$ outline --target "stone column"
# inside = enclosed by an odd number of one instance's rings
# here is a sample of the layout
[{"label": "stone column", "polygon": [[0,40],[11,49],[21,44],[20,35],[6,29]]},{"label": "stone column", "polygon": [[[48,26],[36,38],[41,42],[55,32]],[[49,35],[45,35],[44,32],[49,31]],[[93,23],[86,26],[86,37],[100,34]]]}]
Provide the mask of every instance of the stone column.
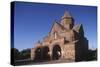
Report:
[{"label": "stone column", "polygon": [[62,48],[61,50],[61,58],[59,59],[64,59],[64,52]]},{"label": "stone column", "polygon": [[34,60],[35,55],[34,51],[35,51],[32,47],[31,52],[31,60]]},{"label": "stone column", "polygon": [[50,45],[49,50],[50,60],[52,60],[52,47]]}]

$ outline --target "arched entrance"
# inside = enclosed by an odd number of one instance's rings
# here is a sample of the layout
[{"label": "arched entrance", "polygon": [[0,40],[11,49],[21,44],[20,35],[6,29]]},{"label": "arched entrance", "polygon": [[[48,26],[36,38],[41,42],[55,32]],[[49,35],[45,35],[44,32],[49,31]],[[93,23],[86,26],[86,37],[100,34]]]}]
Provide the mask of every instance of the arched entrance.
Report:
[{"label": "arched entrance", "polygon": [[53,48],[52,53],[52,59],[54,60],[58,60],[61,56],[61,49],[59,45],[55,45]]},{"label": "arched entrance", "polygon": [[42,56],[43,60],[49,60],[50,58],[49,51],[49,47],[47,46],[43,46],[42,51]]},{"label": "arched entrance", "polygon": [[35,61],[37,61],[41,60],[41,57],[42,53],[41,55],[42,51],[40,47],[38,47],[37,49],[36,47],[35,54]]}]

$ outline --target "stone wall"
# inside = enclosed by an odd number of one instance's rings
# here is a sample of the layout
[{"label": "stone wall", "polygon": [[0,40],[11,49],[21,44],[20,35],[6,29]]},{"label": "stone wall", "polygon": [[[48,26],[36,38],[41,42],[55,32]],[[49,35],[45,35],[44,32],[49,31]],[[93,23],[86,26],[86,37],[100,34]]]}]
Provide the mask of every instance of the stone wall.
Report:
[{"label": "stone wall", "polygon": [[74,19],[67,13],[66,12],[62,18],[60,23],[56,22],[53,25],[50,31],[47,35],[48,36],[44,37],[42,41],[37,43],[35,47],[31,49],[31,59],[34,60],[40,61],[43,60],[67,60],[76,61],[80,61],[84,60],[86,54],[88,50],[88,40],[87,40],[85,36],[84,38],[84,32],[82,24],[78,25],[74,25]]}]

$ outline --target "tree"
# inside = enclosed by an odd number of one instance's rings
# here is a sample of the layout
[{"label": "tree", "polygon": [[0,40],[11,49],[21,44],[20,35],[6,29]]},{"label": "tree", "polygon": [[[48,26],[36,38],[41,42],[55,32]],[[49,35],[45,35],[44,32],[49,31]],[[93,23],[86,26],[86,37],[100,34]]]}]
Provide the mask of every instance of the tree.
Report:
[{"label": "tree", "polygon": [[25,49],[21,51],[20,52],[20,58],[22,59],[26,59],[30,58],[30,56],[31,50],[29,49]]}]

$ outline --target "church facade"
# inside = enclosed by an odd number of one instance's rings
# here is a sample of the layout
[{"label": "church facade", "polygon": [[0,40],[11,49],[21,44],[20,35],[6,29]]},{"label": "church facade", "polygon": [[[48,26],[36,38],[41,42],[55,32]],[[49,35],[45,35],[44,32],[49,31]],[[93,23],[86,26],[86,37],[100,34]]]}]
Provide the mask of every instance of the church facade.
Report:
[{"label": "church facade", "polygon": [[66,11],[62,17],[61,18],[60,22],[54,22],[54,24],[53,24],[51,29],[49,33],[44,37],[42,41],[36,43],[36,46],[31,49],[31,60],[35,60],[39,61],[44,60],[61,60],[76,61],[80,61],[84,60],[86,55],[87,55],[88,47],[88,41],[86,37],[84,35],[84,30],[82,24],[79,24],[75,25],[74,18],[69,14],[70,13]]}]

